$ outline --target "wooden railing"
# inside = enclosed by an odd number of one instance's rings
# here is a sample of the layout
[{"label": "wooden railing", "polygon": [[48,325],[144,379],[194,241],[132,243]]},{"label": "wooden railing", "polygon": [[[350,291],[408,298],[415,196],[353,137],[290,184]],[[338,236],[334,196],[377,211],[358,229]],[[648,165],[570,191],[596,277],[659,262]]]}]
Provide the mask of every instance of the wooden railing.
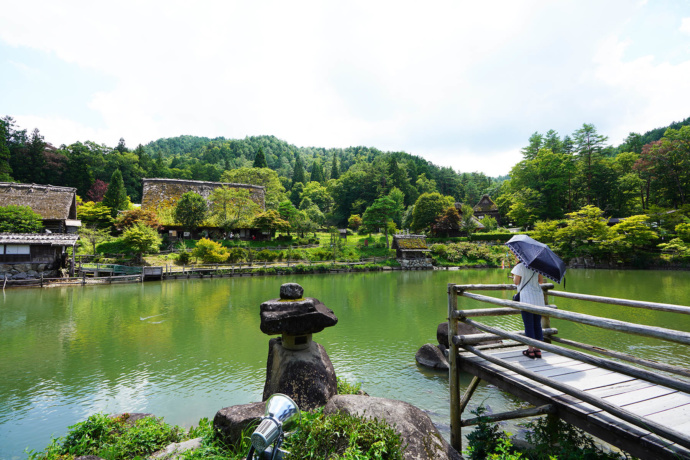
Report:
[{"label": "wooden railing", "polygon": [[[690,369],[662,363],[555,336],[558,331],[550,327],[550,317],[614,331],[658,339],[690,346],[690,333],[573,312],[558,310],[555,305],[548,305],[548,296],[680,314],[690,314],[690,307],[554,291],[553,284],[542,284],[546,308],[470,292],[477,291],[515,290],[516,286],[512,284],[488,285],[462,285],[448,284],[448,305],[449,339],[451,443],[456,449],[461,450],[462,435],[461,428],[476,423],[476,420],[461,420],[462,414],[479,382],[477,376],[472,380],[464,395],[460,395],[459,362],[459,351],[462,349],[523,376],[579,399],[626,421],[689,449],[690,437],[671,428],[644,418],[593,395],[490,355],[475,345],[491,340],[508,339],[576,360],[678,390],[690,394],[690,382],[674,376],[690,377]],[[471,318],[517,314],[523,311],[541,315],[544,331],[544,342],[525,337],[522,333],[511,332],[487,325]],[[509,420],[554,411],[549,405],[540,407],[493,416],[494,420]],[[497,306],[493,308],[458,310],[458,297],[463,297]],[[485,333],[461,336],[457,335],[457,325],[462,321],[475,327]],[[615,361],[567,348],[552,342],[617,359]],[[625,364],[619,361],[626,361],[636,365]],[[638,366],[647,367],[656,371],[651,371]]]}]

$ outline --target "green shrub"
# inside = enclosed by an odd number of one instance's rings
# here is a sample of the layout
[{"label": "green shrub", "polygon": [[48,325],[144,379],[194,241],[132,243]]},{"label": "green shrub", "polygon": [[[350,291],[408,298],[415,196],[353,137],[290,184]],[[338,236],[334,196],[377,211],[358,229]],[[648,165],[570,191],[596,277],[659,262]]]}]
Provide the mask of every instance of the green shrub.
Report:
[{"label": "green shrub", "polygon": [[482,460],[488,458],[489,454],[495,452],[498,446],[500,441],[506,439],[506,435],[501,431],[496,423],[490,423],[484,415],[487,410],[484,406],[480,406],[470,412],[478,416],[478,423],[474,431],[467,435],[468,447],[466,454],[470,460]]},{"label": "green shrub", "polygon": [[206,238],[203,238],[196,242],[196,246],[192,252],[193,256],[201,259],[203,263],[220,263],[225,262],[228,258],[228,251],[221,244]]},{"label": "green shrub", "polygon": [[266,261],[270,262],[276,260],[278,256],[276,251],[273,251],[265,249],[264,250],[257,252],[255,256],[255,260],[260,261]]},{"label": "green shrub", "polygon": [[361,383],[351,384],[347,381],[337,376],[337,393],[340,395],[346,394],[350,394],[357,395],[361,390]]},{"label": "green shrub", "polygon": [[191,260],[191,256],[190,252],[186,251],[182,251],[184,252],[180,252],[177,256],[176,263],[179,265],[185,265],[189,264]]},{"label": "green shrub", "polygon": [[65,438],[53,439],[47,448],[42,452],[34,452],[30,453],[29,459],[61,459],[67,456],[72,457],[90,455],[94,455],[113,460],[126,459],[136,457],[145,457],[171,443],[180,442],[184,437],[183,431],[177,426],[173,427],[154,417],[146,417],[133,423],[128,423],[129,413],[113,418],[101,413],[91,416],[85,421],[69,427],[70,431]]},{"label": "green shrub", "polygon": [[247,260],[247,251],[238,247],[230,249],[228,254],[227,261],[232,263],[236,263]]},{"label": "green shrub", "polygon": [[382,421],[340,413],[326,417],[320,409],[313,413],[304,413],[298,431],[286,438],[285,447],[291,454],[285,458],[298,460],[336,458],[352,460],[359,459],[388,459],[393,460],[402,459],[402,438],[393,428]]}]

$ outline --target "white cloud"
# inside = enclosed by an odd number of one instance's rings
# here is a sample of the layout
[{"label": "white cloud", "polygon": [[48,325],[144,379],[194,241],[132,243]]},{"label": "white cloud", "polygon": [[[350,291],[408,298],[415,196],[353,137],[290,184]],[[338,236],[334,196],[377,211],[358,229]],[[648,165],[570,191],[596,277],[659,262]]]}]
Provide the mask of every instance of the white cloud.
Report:
[{"label": "white cloud", "polygon": [[680,32],[687,34],[690,34],[690,17],[686,18],[682,18],[681,23]]},{"label": "white cloud", "polygon": [[130,146],[180,134],[235,137],[271,134],[297,145],[333,147],[368,144],[382,149],[405,150],[458,170],[504,174],[519,158],[519,150],[532,132],[555,129],[564,135],[591,121],[618,143],[631,130],[643,131],[687,116],[687,62],[657,62],[653,56],[628,59],[625,51],[636,45],[636,37],[623,33],[631,18],[652,6],[619,0],[608,2],[456,2],[315,2],[121,2],[106,6],[97,2],[47,2],[31,0],[9,4],[0,21],[0,40],[11,45],[45,51],[75,66],[105,77],[101,88],[89,96],[88,105],[98,123],[79,122],[51,113],[12,113],[23,126],[36,126],[55,144],[89,139],[113,145],[123,136]]}]

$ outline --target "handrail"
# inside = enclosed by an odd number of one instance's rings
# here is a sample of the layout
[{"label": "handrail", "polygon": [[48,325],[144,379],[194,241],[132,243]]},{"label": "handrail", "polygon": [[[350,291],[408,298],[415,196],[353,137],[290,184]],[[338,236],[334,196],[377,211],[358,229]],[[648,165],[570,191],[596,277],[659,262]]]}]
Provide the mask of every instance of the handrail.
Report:
[{"label": "handrail", "polygon": [[[682,344],[690,345],[690,333],[680,331],[556,309],[555,305],[539,306],[474,293],[468,291],[483,291],[516,290],[515,284],[475,284],[458,285],[450,283],[448,287],[448,311],[449,331],[457,331],[457,323],[462,321],[484,332],[473,336],[451,335],[450,343],[451,443],[456,449],[461,449],[462,408],[460,402],[459,349],[464,349],[491,362],[593,405],[635,425],[685,447],[690,447],[690,437],[675,430],[629,412],[563,383],[537,374],[477,350],[472,344],[496,337],[506,338],[609,370],[642,379],[690,394],[690,381],[669,376],[658,372],[660,370],[677,375],[690,376],[690,370],[677,366],[669,365],[553,336],[553,329],[547,329],[551,317],[610,330],[649,337]],[[547,341],[542,342],[470,319],[476,317],[511,315],[523,311],[541,315]],[[648,302],[555,291],[553,284],[542,284],[545,304],[549,295],[577,300],[610,304],[620,306],[684,314],[690,314],[690,307],[662,303]],[[460,310],[457,306],[459,296],[498,306],[494,308]],[[598,354],[627,361],[657,370],[651,371],[635,366],[581,352],[555,344],[551,344],[551,340]],[[472,390],[471,385],[462,400],[470,399]],[[463,337],[473,337],[470,341]]]},{"label": "handrail", "polygon": [[677,313],[690,314],[690,307],[661,303],[630,300],[582,294],[559,291],[549,291],[549,295],[557,297],[588,301],[637,308],[641,308],[659,311],[673,312]]},{"label": "handrail", "polygon": [[529,304],[470,293],[464,292],[464,296],[472,299],[503,306],[511,307],[539,315],[569,320],[575,322],[601,328],[661,339],[675,342],[683,344],[690,345],[690,333],[653,326],[647,326],[585,314],[556,310],[546,307],[539,307]]}]

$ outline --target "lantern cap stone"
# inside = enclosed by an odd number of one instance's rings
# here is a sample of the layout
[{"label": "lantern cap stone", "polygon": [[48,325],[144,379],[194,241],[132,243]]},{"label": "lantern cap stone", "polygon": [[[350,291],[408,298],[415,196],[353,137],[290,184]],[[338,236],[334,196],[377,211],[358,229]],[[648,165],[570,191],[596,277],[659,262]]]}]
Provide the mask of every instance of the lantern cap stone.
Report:
[{"label": "lantern cap stone", "polygon": [[303,295],[304,290],[300,284],[294,283],[286,283],[280,286],[280,299],[286,300],[288,299],[292,300],[301,299]]},{"label": "lantern cap stone", "polygon": [[303,289],[298,283],[286,283],[281,286],[281,298],[269,300],[261,304],[260,309],[261,322],[259,327],[263,333],[270,335],[284,334],[289,335],[304,335],[320,332],[327,327],[335,326],[338,320],[333,312],[317,299],[308,297],[302,299]]}]

